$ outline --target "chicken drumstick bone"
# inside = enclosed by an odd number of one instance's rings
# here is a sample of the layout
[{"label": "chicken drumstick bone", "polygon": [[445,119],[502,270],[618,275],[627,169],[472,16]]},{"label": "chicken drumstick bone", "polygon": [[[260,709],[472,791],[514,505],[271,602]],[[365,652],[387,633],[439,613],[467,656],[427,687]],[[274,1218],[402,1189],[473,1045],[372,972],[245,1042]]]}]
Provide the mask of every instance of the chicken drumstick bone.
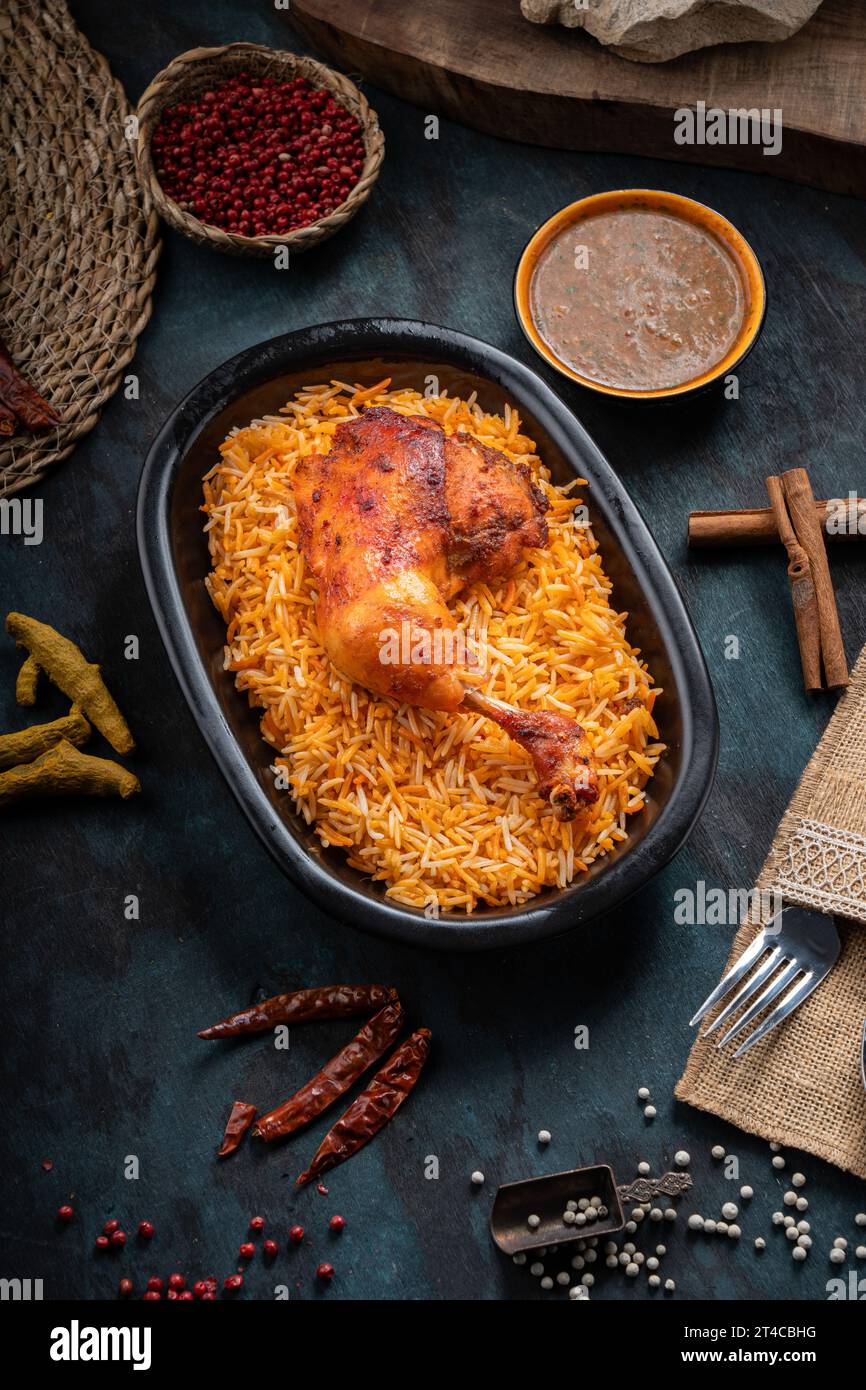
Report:
[{"label": "chicken drumstick bone", "polygon": [[[329,453],[310,456],[299,464],[294,479],[303,554],[318,584],[317,618],[323,644],[336,667],[370,690],[416,706],[451,711],[467,705],[496,722],[531,755],[543,795],[548,797],[559,820],[570,820],[599,794],[589,741],[578,722],[553,711],[524,712],[464,685],[454,655],[455,620],[446,605],[467,583],[504,577],[514,569],[526,548],[547,543],[546,502],[524,465],[514,466],[503,454],[461,434],[447,436],[439,425],[425,417],[407,417],[387,408],[372,408],[336,428]],[[424,659],[411,658],[420,648]]]}]

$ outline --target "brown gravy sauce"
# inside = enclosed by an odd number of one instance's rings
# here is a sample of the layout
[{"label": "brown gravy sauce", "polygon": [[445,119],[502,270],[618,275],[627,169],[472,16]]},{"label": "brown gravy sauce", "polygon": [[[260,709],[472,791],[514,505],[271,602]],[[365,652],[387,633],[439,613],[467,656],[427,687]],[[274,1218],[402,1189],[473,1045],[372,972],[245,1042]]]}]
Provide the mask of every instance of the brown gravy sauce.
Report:
[{"label": "brown gravy sauce", "polygon": [[746,293],[743,279],[733,255],[711,231],[682,217],[645,208],[625,208],[589,216],[561,230],[541,252],[530,283],[530,310],[539,333],[561,362],[594,382],[621,389],[646,390],[669,388],[689,382],[715,366],[735,343],[746,317]]}]

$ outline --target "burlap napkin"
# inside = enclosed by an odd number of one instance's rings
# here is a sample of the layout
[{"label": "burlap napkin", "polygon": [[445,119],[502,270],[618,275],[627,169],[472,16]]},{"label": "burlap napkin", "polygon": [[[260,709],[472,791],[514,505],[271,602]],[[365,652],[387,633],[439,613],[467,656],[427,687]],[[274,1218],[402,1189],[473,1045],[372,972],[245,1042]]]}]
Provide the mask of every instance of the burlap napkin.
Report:
[{"label": "burlap napkin", "polygon": [[[866,1007],[866,791],[866,647],[856,663],[850,687],[843,696],[781,822],[756,886],[780,891],[786,901],[834,914],[842,943],[841,956],[828,977],[787,1020],[741,1058],[733,1060],[733,1047],[718,1050],[715,1037],[695,1042],[675,1094],[680,1099],[769,1140],[808,1151],[866,1179],[866,1096],[861,1079],[860,1050]],[[727,969],[755,936],[760,926],[749,921],[738,928]]]}]

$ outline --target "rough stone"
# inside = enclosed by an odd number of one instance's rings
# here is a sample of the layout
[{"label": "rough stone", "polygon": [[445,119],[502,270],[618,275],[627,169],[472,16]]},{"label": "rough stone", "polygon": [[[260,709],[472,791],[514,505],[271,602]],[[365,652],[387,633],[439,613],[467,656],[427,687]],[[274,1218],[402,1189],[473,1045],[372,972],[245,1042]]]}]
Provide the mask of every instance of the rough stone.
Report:
[{"label": "rough stone", "polygon": [[688,52],[722,43],[782,40],[797,32],[818,8],[822,0],[587,0],[583,5],[575,0],[521,0],[521,11],[527,19],[539,24],[560,24],[568,28],[582,28],[604,46],[626,59],[643,62],[664,62]]}]

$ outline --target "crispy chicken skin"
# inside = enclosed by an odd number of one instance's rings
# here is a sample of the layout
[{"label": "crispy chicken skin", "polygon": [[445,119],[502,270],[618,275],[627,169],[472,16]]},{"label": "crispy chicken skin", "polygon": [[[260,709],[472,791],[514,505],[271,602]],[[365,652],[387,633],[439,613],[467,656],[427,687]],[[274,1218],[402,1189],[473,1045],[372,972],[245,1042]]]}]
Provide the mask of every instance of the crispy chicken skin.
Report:
[{"label": "crispy chicken skin", "polygon": [[317,617],[323,644],[336,667],[373,692],[423,707],[455,711],[464,697],[459,671],[450,663],[382,660],[389,652],[384,633],[408,633],[405,655],[427,633],[432,655],[443,649],[441,634],[456,627],[446,602],[471,580],[502,576],[514,568],[526,547],[546,543],[545,500],[524,466],[517,469],[505,456],[474,441],[446,435],[439,425],[422,417],[405,417],[387,408],[373,408],[337,427],[329,453],[306,458],[294,474],[302,550],[319,586]]},{"label": "crispy chicken skin", "polygon": [[[318,585],[317,622],[324,647],[335,667],[369,690],[412,705],[448,711],[471,706],[495,721],[531,754],[542,789],[560,820],[568,820],[599,795],[589,742],[577,721],[555,712],[523,712],[465,687],[446,636],[457,628],[447,604],[467,583],[504,577],[517,566],[526,548],[547,544],[546,501],[525,465],[515,465],[503,454],[464,435],[448,436],[436,422],[378,406],[336,427],[329,452],[305,458],[295,471],[301,549]],[[425,646],[423,660],[412,654]]]}]

